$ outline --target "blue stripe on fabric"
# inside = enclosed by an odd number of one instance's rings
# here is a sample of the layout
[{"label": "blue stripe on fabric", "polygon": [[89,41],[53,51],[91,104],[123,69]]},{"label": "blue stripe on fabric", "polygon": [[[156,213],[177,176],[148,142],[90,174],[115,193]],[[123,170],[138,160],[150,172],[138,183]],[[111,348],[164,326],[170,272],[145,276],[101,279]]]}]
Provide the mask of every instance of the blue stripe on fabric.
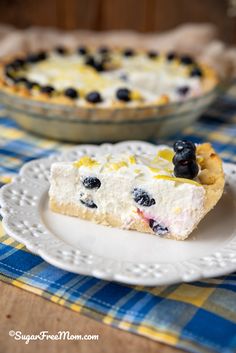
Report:
[{"label": "blue stripe on fabric", "polygon": [[236,351],[236,346],[232,346],[236,336],[236,324],[230,321],[216,315],[201,308],[198,309],[198,310],[188,323],[182,329],[180,338],[186,338],[193,339],[193,334],[201,343],[205,344],[210,347],[216,346],[222,348],[222,352],[225,347],[235,349]]},{"label": "blue stripe on fabric", "polygon": [[30,253],[18,250],[16,252],[5,259],[4,258],[4,263],[10,266],[15,267],[20,267],[21,271],[25,272],[29,271],[34,267],[43,262],[43,260],[38,256],[36,256]]}]

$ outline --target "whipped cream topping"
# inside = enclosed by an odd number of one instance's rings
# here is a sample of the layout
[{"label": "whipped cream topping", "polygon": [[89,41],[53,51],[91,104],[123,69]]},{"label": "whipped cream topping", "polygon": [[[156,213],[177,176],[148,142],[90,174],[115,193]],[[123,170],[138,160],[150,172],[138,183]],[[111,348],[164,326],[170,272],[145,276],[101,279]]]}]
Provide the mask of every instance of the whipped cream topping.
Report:
[{"label": "whipped cream topping", "polygon": [[[117,102],[116,91],[120,88],[127,88],[136,93],[131,101],[125,103],[132,106],[138,102],[155,103],[162,102],[163,95],[167,96],[169,101],[179,101],[202,94],[204,90],[203,80],[199,77],[192,77],[189,75],[190,69],[188,66],[182,65],[176,60],[172,62],[167,61],[164,55],[151,60],[145,53],[138,53],[132,57],[126,58],[118,51],[114,51],[109,54],[113,65],[112,69],[98,72],[92,67],[84,64],[84,57],[74,53],[65,55],[61,55],[51,52],[46,60],[30,65],[27,69],[24,74],[28,80],[37,82],[42,85],[51,85],[58,91],[62,91],[69,87],[72,87],[80,92],[80,97],[74,101],[77,105],[83,105],[87,104],[85,97],[86,94],[92,91],[98,91],[102,96],[102,101],[98,106],[108,106]],[[184,87],[188,87],[187,92],[181,94],[179,90]]]},{"label": "whipped cream topping", "polygon": [[[155,154],[139,154],[123,153],[89,156],[84,156],[74,162],[60,162],[52,165],[51,174],[51,185],[49,193],[51,198],[55,199],[59,205],[71,204],[79,207],[83,210],[87,207],[102,218],[109,213],[119,219],[123,228],[129,228],[135,221],[144,222],[152,228],[155,234],[162,236],[174,235],[181,239],[186,238],[201,218],[204,212],[205,189],[198,181],[174,177],[172,160],[173,156],[173,150],[166,146],[158,147]],[[98,179],[100,183],[100,188],[88,188],[84,186],[84,180],[89,177]]]}]

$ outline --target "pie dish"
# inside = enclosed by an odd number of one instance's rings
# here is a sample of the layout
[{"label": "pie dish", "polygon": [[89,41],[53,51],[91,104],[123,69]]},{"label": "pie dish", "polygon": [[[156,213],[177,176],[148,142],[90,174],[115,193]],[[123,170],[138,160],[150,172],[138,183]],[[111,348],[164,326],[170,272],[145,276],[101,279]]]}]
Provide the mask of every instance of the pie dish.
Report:
[{"label": "pie dish", "polygon": [[51,172],[51,186],[49,192],[51,210],[64,214],[78,217],[106,225],[126,229],[130,229],[172,239],[183,240],[187,238],[200,221],[215,205],[222,195],[224,187],[224,175],[222,167],[222,162],[209,143],[196,146],[189,141],[182,140],[175,143],[174,150],[167,146],[158,146],[151,155],[145,152],[133,154],[129,152],[123,153],[109,153],[90,156],[84,156],[73,162],[59,162],[52,165]]}]

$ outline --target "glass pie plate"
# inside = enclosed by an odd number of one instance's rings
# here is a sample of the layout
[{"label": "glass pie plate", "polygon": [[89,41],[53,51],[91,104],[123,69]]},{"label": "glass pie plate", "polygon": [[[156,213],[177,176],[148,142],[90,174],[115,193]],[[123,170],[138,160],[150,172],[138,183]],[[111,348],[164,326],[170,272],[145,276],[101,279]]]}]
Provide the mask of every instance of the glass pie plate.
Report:
[{"label": "glass pie plate", "polygon": [[219,95],[221,90],[219,86],[215,86],[214,88],[203,95],[185,100],[160,106],[156,105],[133,107],[95,107],[82,107],[42,102],[8,93],[4,91],[0,91],[0,101],[5,107],[9,116],[15,120],[20,126],[29,131],[40,135],[49,138],[79,143],[85,143],[90,142],[94,143],[108,141],[113,142],[125,140],[152,140],[158,138],[162,138],[177,133],[187,126],[192,124],[213,102]]}]

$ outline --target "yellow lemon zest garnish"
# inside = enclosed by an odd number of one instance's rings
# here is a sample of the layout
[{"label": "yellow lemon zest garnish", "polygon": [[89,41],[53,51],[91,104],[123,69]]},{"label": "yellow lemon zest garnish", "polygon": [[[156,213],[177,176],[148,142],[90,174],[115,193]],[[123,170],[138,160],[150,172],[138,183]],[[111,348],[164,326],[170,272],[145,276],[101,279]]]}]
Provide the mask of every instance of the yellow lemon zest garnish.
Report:
[{"label": "yellow lemon zest garnish", "polygon": [[168,180],[181,183],[185,183],[192,184],[196,186],[201,186],[201,184],[197,182],[186,178],[182,178],[174,177],[163,175],[157,175],[153,177],[156,179],[161,179]]},{"label": "yellow lemon zest garnish", "polygon": [[142,171],[139,169],[135,169],[134,172],[138,174],[139,173]]},{"label": "yellow lemon zest garnish", "polygon": [[158,105],[164,105],[168,103],[169,103],[169,97],[167,95],[163,95],[159,97],[156,102],[157,102]]},{"label": "yellow lemon zest garnish", "polygon": [[168,161],[168,162],[172,162],[172,160],[174,156],[174,152],[172,150],[168,149],[162,149],[164,150],[160,150],[157,154],[157,156]]},{"label": "yellow lemon zest garnish", "polygon": [[123,161],[118,162],[110,163],[109,166],[111,169],[118,170],[123,167],[128,167],[128,166],[127,162]]},{"label": "yellow lemon zest garnish", "polygon": [[154,173],[157,173],[161,170],[159,168],[149,167],[148,168]]},{"label": "yellow lemon zest garnish", "polygon": [[176,214],[180,214],[181,210],[181,208],[180,207],[176,207],[174,210],[175,215]]},{"label": "yellow lemon zest garnish", "polygon": [[142,98],[142,96],[140,92],[139,91],[135,91],[135,90],[131,92],[131,100],[141,100]]},{"label": "yellow lemon zest garnish", "polygon": [[136,164],[136,159],[134,155],[130,156],[129,155],[129,160],[130,164]]},{"label": "yellow lemon zest garnish", "polygon": [[88,156],[84,156],[80,158],[80,160],[73,162],[73,166],[79,168],[82,166],[90,168],[94,167],[100,164],[95,160]]}]

